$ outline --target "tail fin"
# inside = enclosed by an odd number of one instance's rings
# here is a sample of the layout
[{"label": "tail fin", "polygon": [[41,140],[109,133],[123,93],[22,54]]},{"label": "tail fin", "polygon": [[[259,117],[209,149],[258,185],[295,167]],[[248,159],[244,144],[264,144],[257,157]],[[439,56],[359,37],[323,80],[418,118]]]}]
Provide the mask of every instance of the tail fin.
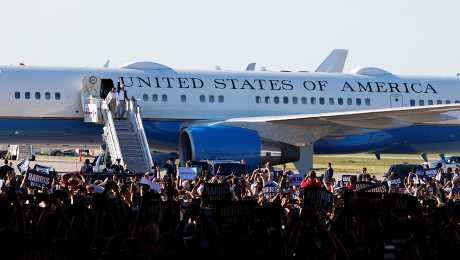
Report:
[{"label": "tail fin", "polygon": [[316,70],[316,72],[327,72],[332,73],[337,72],[339,73],[343,71],[344,65],[347,57],[348,51],[347,49],[334,49],[327,57],[319,66]]}]

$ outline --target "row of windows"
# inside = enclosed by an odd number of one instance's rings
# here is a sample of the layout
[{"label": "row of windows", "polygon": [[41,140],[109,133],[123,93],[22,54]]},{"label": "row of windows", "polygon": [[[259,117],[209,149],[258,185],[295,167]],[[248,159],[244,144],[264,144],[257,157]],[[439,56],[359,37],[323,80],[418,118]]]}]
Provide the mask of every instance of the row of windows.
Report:
[{"label": "row of windows", "polygon": [[[39,100],[43,97],[42,96],[41,92],[35,92],[34,95],[35,100]],[[52,96],[50,92],[45,92],[44,95],[44,99],[46,100],[50,100]],[[24,99],[28,99],[27,100],[31,99],[31,92],[24,92]],[[54,94],[54,98],[55,100],[59,100],[61,99],[61,95],[59,92],[55,92]],[[21,92],[15,92],[14,96],[16,100],[17,99],[21,99]]]},{"label": "row of windows", "polygon": [[[412,99],[411,101],[410,99],[410,106],[416,106],[416,100]],[[419,100],[418,103],[419,106],[424,106],[425,104],[425,100]],[[427,100],[427,105],[434,105],[434,100]],[[441,100],[436,100],[436,104],[443,104],[443,101]],[[453,102],[450,100],[445,100],[445,104],[450,104]],[[460,103],[460,100],[455,100],[454,103]]]},{"label": "row of windows", "polygon": [[[208,102],[211,103],[215,103],[216,101],[216,97],[213,95],[209,95],[208,98]],[[157,94],[153,94],[151,99],[153,102],[157,102],[159,101],[159,97]],[[217,97],[217,102],[219,103],[223,103],[224,101],[224,96],[220,95],[218,96]],[[201,103],[207,102],[206,101],[206,96],[204,95],[200,95],[199,99]],[[169,100],[168,99],[167,95],[163,94],[165,95],[161,95],[161,100],[162,102],[166,102]],[[181,102],[184,103],[187,101],[187,96],[185,95],[181,95],[180,98]],[[143,101],[149,101],[149,95],[147,94],[143,94]]]},{"label": "row of windows", "polygon": [[[344,105],[345,99],[340,97],[341,98],[335,98],[331,97],[327,99],[329,105]],[[310,104],[315,105],[315,104],[326,105],[326,98],[322,97],[317,98],[315,97],[310,97]],[[268,96],[262,97],[257,95],[255,98],[256,103],[263,103],[263,102],[267,104],[271,103],[272,97]],[[291,104],[297,104],[299,103],[304,104],[308,104],[308,97],[301,97],[299,101],[299,97],[292,97]],[[278,104],[281,102],[281,98],[276,95],[273,99],[273,103]],[[282,97],[282,103],[287,104],[290,102],[290,98],[285,96],[286,97]],[[362,105],[363,103],[361,98],[355,98],[355,105]],[[349,105],[353,105],[353,98],[346,98],[346,104]],[[366,106],[370,106],[371,102],[370,98],[365,98],[364,103]]]}]

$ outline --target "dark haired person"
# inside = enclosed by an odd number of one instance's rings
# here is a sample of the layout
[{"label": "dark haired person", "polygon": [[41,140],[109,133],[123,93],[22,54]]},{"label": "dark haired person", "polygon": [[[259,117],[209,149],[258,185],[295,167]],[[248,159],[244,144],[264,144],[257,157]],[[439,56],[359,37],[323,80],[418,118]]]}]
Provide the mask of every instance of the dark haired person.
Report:
[{"label": "dark haired person", "polygon": [[305,177],[303,181],[301,183],[301,188],[307,188],[320,187],[322,186],[321,181],[316,177],[316,173],[313,169],[312,171],[310,171],[309,175]]}]

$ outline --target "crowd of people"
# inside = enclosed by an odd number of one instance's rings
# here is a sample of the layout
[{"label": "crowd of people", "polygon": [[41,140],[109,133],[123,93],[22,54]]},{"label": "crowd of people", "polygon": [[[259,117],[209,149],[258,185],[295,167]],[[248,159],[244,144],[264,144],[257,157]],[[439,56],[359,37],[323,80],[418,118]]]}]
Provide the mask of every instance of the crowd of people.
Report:
[{"label": "crowd of people", "polygon": [[[413,171],[396,183],[393,174],[379,180],[369,174],[365,168],[361,174],[339,179],[334,173],[331,163],[323,175],[312,170],[300,178],[300,182],[294,183],[293,173],[287,169],[276,170],[269,164],[250,172],[226,175],[214,174],[207,170],[199,171],[194,178],[183,179],[179,168],[171,160],[161,168],[157,164],[148,172],[139,175],[130,173],[117,166],[112,172],[101,174],[92,173],[88,160],[80,172],[61,174],[53,172],[31,174],[32,170],[20,173],[7,162],[0,169],[0,243],[4,249],[20,246],[21,250],[1,250],[5,259],[151,259],[165,257],[197,257],[204,258],[229,257],[252,257],[326,259],[353,259],[378,257],[388,259],[444,259],[457,255],[460,247],[460,169],[444,171],[440,168],[432,178]],[[34,182],[42,182],[50,185],[34,186]],[[51,176],[47,183],[45,178],[47,174]],[[192,167],[189,161],[184,167]]]}]

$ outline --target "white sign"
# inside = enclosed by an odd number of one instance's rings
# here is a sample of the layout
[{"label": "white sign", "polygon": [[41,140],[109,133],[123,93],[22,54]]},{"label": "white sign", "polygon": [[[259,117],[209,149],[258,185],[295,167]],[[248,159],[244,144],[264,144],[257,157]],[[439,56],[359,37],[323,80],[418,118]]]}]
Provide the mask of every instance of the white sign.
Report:
[{"label": "white sign", "polygon": [[155,182],[153,182],[149,180],[144,177],[142,177],[139,183],[141,184],[148,185],[150,188],[150,190],[153,190],[159,193],[161,192],[161,187],[159,183]]},{"label": "white sign", "polygon": [[20,163],[17,165],[18,170],[19,168],[20,173],[24,173],[27,172],[27,171],[29,167],[29,160],[25,159],[27,160],[24,160]]},{"label": "white sign", "polygon": [[98,111],[97,104],[85,104],[84,109],[84,122],[98,123]]},{"label": "white sign", "polygon": [[194,180],[197,176],[197,168],[193,167],[194,168],[183,167],[179,167],[179,177],[183,180]]}]

